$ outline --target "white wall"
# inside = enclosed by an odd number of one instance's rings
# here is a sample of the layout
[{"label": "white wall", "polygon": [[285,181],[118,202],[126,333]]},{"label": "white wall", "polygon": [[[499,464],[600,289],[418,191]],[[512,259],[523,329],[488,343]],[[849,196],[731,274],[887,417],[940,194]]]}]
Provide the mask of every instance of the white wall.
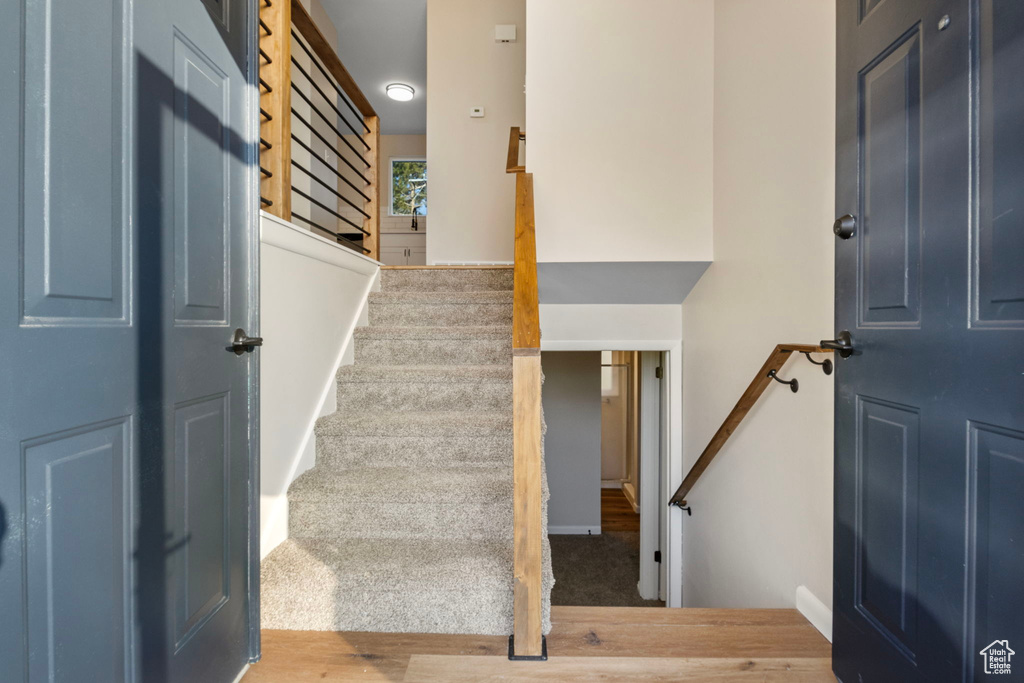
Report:
[{"label": "white wall", "polygon": [[541,342],[543,350],[667,350],[680,343],[681,335],[681,306],[677,304],[644,305],[596,304],[540,304],[539,312],[542,335]]},{"label": "white wall", "polygon": [[574,534],[601,533],[601,365],[600,352],[546,352],[541,355],[544,375],[543,392],[543,408],[547,428],[545,435],[545,464],[550,494],[548,509],[549,533],[569,533]]},{"label": "white wall", "polygon": [[[684,458],[690,467],[775,345],[782,342],[814,343],[833,334],[833,238],[831,231],[834,190],[834,3],[817,0],[720,0],[715,4],[714,261],[683,304]],[[833,379],[799,356],[785,366],[780,376],[799,378],[801,390],[796,394],[781,386],[770,387],[686,499],[695,512],[684,520],[684,601],[687,606],[742,607],[793,607],[797,586],[804,585],[826,605],[831,605]]]},{"label": "white wall", "polygon": [[266,340],[260,351],[261,392],[261,558],[288,536],[287,488],[293,480],[315,463],[314,423],[319,416],[335,411],[335,374],[340,363],[353,352],[349,347],[353,329],[365,312],[366,297],[377,279],[378,267],[376,262],[325,239],[264,213],[261,219],[261,257],[260,272],[261,334]]},{"label": "white wall", "polygon": [[[427,0],[427,52],[428,68],[427,143],[431,227],[427,241],[427,263],[452,262],[505,262],[512,261],[515,179],[504,171],[510,126],[523,126],[525,119],[525,99],[523,88],[525,78],[526,0]],[[494,41],[495,24],[517,24],[517,43],[500,44]],[[485,107],[485,118],[470,118],[469,109],[477,105]]]},{"label": "white wall", "polygon": [[611,261],[707,261],[712,257],[712,212],[713,0],[527,0],[527,169],[534,173],[538,260],[542,262]]}]

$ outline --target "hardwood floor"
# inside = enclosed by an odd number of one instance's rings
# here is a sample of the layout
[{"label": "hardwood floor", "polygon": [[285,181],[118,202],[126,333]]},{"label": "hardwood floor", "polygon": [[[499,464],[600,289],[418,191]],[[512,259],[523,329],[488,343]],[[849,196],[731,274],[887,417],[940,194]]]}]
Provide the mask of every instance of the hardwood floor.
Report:
[{"label": "hardwood floor", "polygon": [[263,631],[263,660],[252,666],[242,683],[304,683],[308,681],[394,681],[459,683],[473,681],[646,681],[713,681],[717,683],[773,682],[780,683],[806,683],[831,682],[831,646],[796,610],[748,610],[574,607],[552,607],[553,632],[548,636],[549,660],[545,662],[508,662],[506,638],[498,636]]},{"label": "hardwood floor", "polygon": [[602,530],[613,531],[623,531],[640,532],[640,515],[634,512],[625,495],[620,489],[601,489],[601,518]]}]

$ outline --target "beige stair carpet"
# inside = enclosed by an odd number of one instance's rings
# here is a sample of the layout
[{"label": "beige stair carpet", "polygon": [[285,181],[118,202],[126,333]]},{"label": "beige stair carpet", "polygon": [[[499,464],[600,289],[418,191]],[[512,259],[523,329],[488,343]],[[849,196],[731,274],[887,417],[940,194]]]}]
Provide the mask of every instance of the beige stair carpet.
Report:
[{"label": "beige stair carpet", "polygon": [[[382,291],[369,296],[369,325],[354,332],[355,364],[339,370],[337,412],[319,420],[316,427],[317,465],[294,481],[289,490],[289,538],[262,561],[261,616],[264,629],[447,633],[503,635],[512,634],[512,269],[418,269],[381,271]],[[547,485],[544,479],[544,632],[550,630],[549,607],[553,581],[546,529]]]}]

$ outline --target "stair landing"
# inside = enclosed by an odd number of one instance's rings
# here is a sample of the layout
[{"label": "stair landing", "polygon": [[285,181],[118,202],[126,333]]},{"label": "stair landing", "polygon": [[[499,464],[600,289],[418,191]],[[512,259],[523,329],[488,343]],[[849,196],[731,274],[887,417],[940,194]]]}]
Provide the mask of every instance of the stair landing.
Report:
[{"label": "stair landing", "polygon": [[683,681],[811,683],[836,681],[831,672],[831,644],[794,609],[697,609],[578,607],[554,606],[548,643],[550,658],[547,662],[508,662],[506,638],[497,636],[331,632],[262,631],[263,659],[246,674],[242,683],[301,683],[316,681],[444,681],[454,683],[473,681]]}]

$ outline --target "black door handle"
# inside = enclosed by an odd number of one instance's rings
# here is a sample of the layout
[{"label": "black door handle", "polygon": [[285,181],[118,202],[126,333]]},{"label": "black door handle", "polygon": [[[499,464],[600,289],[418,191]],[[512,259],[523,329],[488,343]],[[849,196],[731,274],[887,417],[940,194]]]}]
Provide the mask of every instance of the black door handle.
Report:
[{"label": "black door handle", "polygon": [[820,340],[820,347],[830,349],[837,351],[841,358],[846,358],[854,354],[854,349],[851,336],[848,331],[844,330],[838,334],[836,339],[832,340]]},{"label": "black door handle", "polygon": [[251,350],[255,347],[263,345],[263,337],[248,337],[243,328],[239,328],[235,331],[231,346],[228,349],[233,351],[237,355],[241,355],[246,352]]}]

